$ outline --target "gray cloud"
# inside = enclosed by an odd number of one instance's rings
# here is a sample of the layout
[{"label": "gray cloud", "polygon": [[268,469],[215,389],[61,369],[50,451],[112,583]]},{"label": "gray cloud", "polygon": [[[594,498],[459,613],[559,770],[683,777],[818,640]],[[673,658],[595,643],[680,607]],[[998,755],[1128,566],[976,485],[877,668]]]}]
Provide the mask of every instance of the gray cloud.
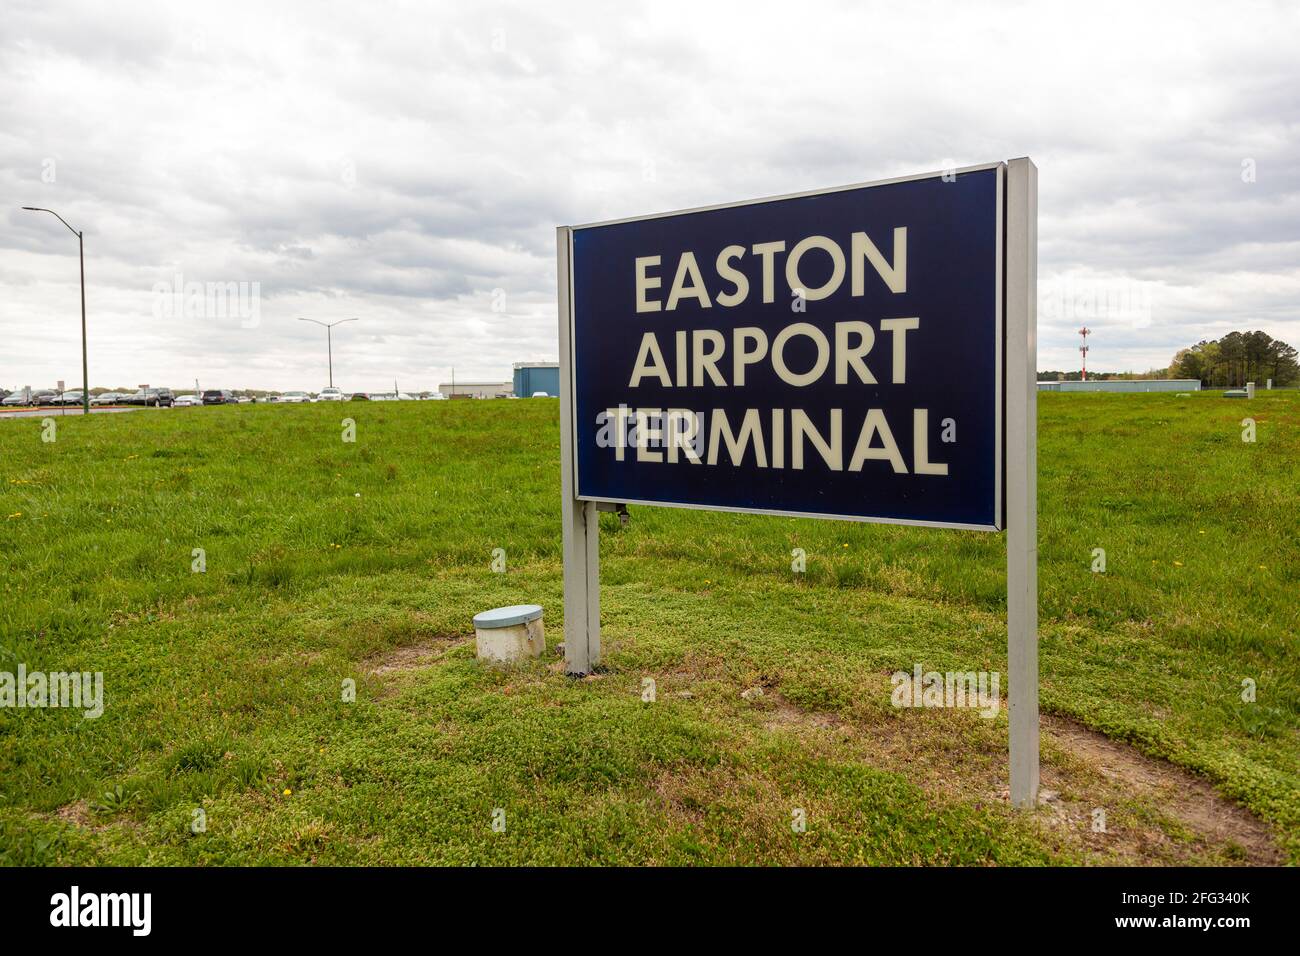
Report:
[{"label": "gray cloud", "polygon": [[[1078,324],[1093,327],[1093,367],[1140,370],[1165,363],[1178,347],[1234,328],[1259,327],[1300,345],[1300,174],[1295,143],[1300,106],[1300,73],[1292,47],[1300,16],[1287,4],[1181,4],[1168,10],[1131,4],[1019,4],[1015,9],[858,3],[574,5],[261,4],[236,0],[211,13],[146,3],[7,3],[0,60],[0,383],[43,385],[80,374],[76,242],[52,218],[17,211],[20,205],[49,205],[85,232],[93,382],[318,388],[325,382],[321,330],[294,319],[362,317],[336,335],[336,378],[347,388],[432,387],[449,375],[506,378],[512,361],[555,356],[554,226],[826,186],[1029,154],[1040,166],[1040,367],[1074,367]],[[155,289],[180,277],[189,282],[258,283],[261,322],[249,329],[235,317],[165,315]],[[1242,162],[1254,162],[1254,182],[1242,181]]]}]

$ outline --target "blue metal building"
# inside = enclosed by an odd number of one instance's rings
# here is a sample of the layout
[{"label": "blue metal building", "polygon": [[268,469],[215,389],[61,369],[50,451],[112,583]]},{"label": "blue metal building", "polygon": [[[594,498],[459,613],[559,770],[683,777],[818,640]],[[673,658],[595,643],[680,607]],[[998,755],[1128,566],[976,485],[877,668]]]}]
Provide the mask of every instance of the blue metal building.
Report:
[{"label": "blue metal building", "polygon": [[550,397],[559,397],[559,363],[537,362],[514,363],[513,370],[513,391],[515,396],[522,398],[532,397],[536,392],[543,392]]}]

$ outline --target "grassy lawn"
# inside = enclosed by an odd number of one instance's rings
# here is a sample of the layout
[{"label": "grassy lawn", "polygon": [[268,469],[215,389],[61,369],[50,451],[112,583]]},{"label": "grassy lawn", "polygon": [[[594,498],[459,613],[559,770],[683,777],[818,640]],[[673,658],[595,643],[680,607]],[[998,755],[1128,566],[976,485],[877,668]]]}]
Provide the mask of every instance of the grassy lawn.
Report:
[{"label": "grassy lawn", "polygon": [[[1300,393],[1269,392],[1249,404],[1206,395],[1040,395],[1040,626],[1045,785],[1051,792],[1040,810],[1016,814],[1005,802],[1006,721],[965,710],[897,710],[889,702],[893,670],[1005,670],[1005,546],[1000,535],[633,507],[630,526],[602,517],[604,669],[583,681],[563,675],[557,402],[550,400],[219,407],[58,419],[56,442],[42,442],[40,419],[0,421],[0,671],[103,671],[105,712],[96,720],[62,709],[0,709],[0,860],[11,863],[299,864],[722,863],[1002,864],[1300,862]],[[471,615],[521,601],[545,606],[549,651],[537,663],[502,669],[475,661]],[[1256,418],[1258,442],[1242,443],[1240,420]],[[1269,845],[1250,847],[1239,834],[1252,823]],[[807,573],[791,571],[793,548],[807,551]],[[343,417],[356,419],[356,443],[341,441]],[[1094,548],[1105,548],[1107,572],[1092,573]],[[506,573],[491,571],[494,548],[506,551]],[[644,677],[656,680],[656,702],[642,702]],[[192,572],[194,548],[205,549],[206,572]],[[1257,701],[1241,701],[1244,678],[1255,681]],[[343,700],[344,680],[356,681],[356,702]],[[1204,788],[1197,813],[1184,802]],[[201,807],[207,831],[190,827]]]}]

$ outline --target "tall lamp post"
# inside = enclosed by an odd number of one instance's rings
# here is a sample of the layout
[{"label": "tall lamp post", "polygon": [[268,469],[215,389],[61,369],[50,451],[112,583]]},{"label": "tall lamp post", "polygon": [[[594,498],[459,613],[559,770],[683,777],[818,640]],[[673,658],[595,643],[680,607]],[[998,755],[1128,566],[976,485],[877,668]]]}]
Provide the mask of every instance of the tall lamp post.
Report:
[{"label": "tall lamp post", "polygon": [[81,317],[83,380],[83,412],[88,415],[90,411],[90,398],[88,382],[88,371],[87,354],[84,267],[84,246],[83,233],[74,229],[60,216],[52,210],[40,207],[21,207],[27,211],[42,211],[47,212],[59,219],[79,240],[79,250],[81,285]]},{"label": "tall lamp post", "polygon": [[350,321],[357,321],[357,318],[342,319],[332,323],[327,323],[312,319],[299,317],[298,321],[309,321],[327,328],[327,344],[329,360],[329,386],[333,388],[332,373],[332,328],[337,325]]}]

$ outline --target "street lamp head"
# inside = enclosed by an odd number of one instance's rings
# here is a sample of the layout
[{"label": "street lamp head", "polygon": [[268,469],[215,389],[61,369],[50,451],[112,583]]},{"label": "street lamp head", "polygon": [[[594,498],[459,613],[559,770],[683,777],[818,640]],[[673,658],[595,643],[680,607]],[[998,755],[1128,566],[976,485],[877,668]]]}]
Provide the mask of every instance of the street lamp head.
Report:
[{"label": "street lamp head", "polygon": [[20,207],[26,211],[43,211],[55,216],[61,222],[75,235],[80,239],[82,234],[76,230],[54,210],[43,207]]},{"label": "street lamp head", "polygon": [[329,323],[309,318],[298,317],[298,321],[309,321],[327,328],[331,328],[339,324],[349,321],[357,321],[357,318],[351,318],[334,321],[336,322]]},{"label": "street lamp head", "polygon": [[50,209],[43,207],[20,207],[25,211],[44,211],[53,215],[78,238],[79,242],[81,265],[81,321],[82,343],[83,387],[82,393],[83,413],[88,415],[90,411],[90,394],[88,374],[86,331],[85,282],[83,234],[72,228],[62,216]]}]

